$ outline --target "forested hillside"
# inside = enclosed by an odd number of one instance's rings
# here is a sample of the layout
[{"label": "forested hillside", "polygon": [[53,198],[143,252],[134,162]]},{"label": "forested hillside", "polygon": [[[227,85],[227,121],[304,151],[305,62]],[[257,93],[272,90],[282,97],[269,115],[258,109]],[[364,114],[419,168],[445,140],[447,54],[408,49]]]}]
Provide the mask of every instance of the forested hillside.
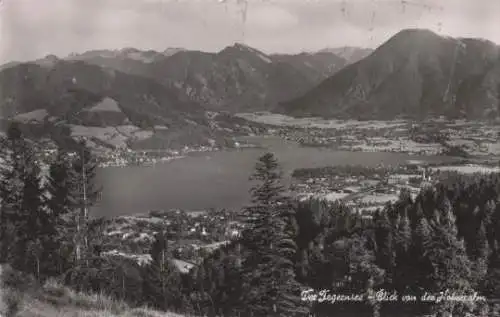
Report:
[{"label": "forested hillside", "polygon": [[[3,142],[0,192],[1,202],[1,263],[33,277],[39,285],[53,279],[78,291],[101,293],[134,307],[147,306],[162,310],[186,314],[217,316],[366,316],[416,316],[449,312],[454,316],[499,316],[495,302],[500,296],[500,251],[499,247],[500,203],[500,177],[495,174],[473,177],[457,176],[435,187],[426,189],[415,199],[403,191],[398,201],[376,212],[374,218],[364,218],[341,204],[313,200],[298,202],[287,196],[282,186],[278,163],[271,153],[259,158],[253,177],[252,202],[239,216],[246,229],[229,244],[208,256],[187,274],[181,273],[173,263],[166,232],[158,232],[150,250],[152,262],[138,263],[125,258],[107,256],[102,252],[102,233],[103,219],[87,219],[86,210],[101,189],[94,186],[94,161],[84,147],[73,156],[62,151],[51,166],[48,177],[42,176],[29,146],[16,126],[12,126]],[[406,302],[384,300],[395,292],[416,297]],[[326,290],[331,295],[329,299],[321,301],[320,290]],[[335,294],[347,296],[332,303]],[[381,289],[387,291],[387,297],[380,296]]]}]

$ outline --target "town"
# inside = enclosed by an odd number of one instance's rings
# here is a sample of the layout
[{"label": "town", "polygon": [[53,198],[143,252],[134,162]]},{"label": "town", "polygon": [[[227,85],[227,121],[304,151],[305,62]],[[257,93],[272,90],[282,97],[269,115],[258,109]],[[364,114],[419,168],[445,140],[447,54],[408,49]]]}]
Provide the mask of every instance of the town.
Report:
[{"label": "town", "polygon": [[[450,161],[433,163],[416,160],[393,166],[382,164],[374,168],[365,166],[326,166],[315,168],[299,168],[293,171],[289,191],[300,200],[320,199],[330,203],[340,202],[365,218],[371,218],[374,211],[382,209],[405,195],[415,198],[422,189],[433,185],[452,173],[468,174],[497,172],[500,150],[497,141],[500,130],[497,126],[487,126],[470,122],[434,120],[418,125],[402,120],[390,122],[327,121],[290,123],[291,119],[279,123],[276,119],[270,124],[268,115],[259,116],[253,115],[250,119],[268,124],[264,135],[276,137],[297,143],[304,147],[322,147],[340,151],[383,152],[395,152],[427,156],[450,157]],[[183,272],[187,272],[210,252],[238,236],[243,227],[237,218],[238,210],[161,210],[137,215],[123,216],[113,219],[104,231],[107,244],[105,255],[130,257],[146,264],[149,260],[146,254],[155,234],[163,230],[168,233],[169,247],[179,269]],[[153,166],[182,158],[192,153],[259,147],[244,139],[237,139],[227,148],[211,145],[195,147],[186,147],[180,150],[135,150],[123,148],[95,152],[100,167]],[[51,160],[56,152],[55,146],[47,143],[41,146],[42,160]]]},{"label": "town", "polygon": [[243,227],[241,223],[236,220],[237,216],[235,212],[227,210],[218,210],[196,211],[168,210],[170,211],[151,211],[147,214],[143,214],[119,217],[112,220],[106,226],[104,232],[104,238],[106,242],[107,248],[103,253],[110,256],[119,256],[132,258],[141,263],[147,263],[151,260],[146,253],[150,245],[154,240],[157,233],[166,231],[170,250],[180,271],[186,273],[210,252],[227,243],[232,239],[238,237]]},{"label": "town", "polygon": [[[414,199],[422,189],[432,186],[452,173],[469,174],[499,172],[498,168],[470,164],[466,165],[446,166],[428,164],[416,161],[394,167],[336,166],[320,168],[296,169],[292,176],[293,180],[289,188],[294,196],[303,201],[311,198],[323,200],[328,203],[343,203],[353,212],[361,214],[363,218],[371,218],[374,211],[383,209],[388,203],[393,203],[406,195]],[[110,256],[119,256],[132,258],[141,263],[147,263],[151,260],[147,252],[157,233],[166,231],[174,262],[181,272],[186,273],[209,253],[239,236],[243,228],[242,223],[238,221],[239,210],[214,210],[198,211],[171,210],[161,211],[150,211],[149,213],[113,218],[104,231],[107,248],[103,253]]]},{"label": "town", "polygon": [[497,142],[500,131],[498,124],[460,120],[431,119],[417,123],[405,120],[385,121],[327,120],[310,118],[296,119],[280,115],[265,113],[257,114],[240,114],[244,118],[273,126],[267,131],[271,135],[280,136],[287,140],[291,140],[307,147],[324,147],[347,151],[382,152],[394,152],[425,155],[475,156],[484,158],[488,156],[500,156],[500,147]]}]

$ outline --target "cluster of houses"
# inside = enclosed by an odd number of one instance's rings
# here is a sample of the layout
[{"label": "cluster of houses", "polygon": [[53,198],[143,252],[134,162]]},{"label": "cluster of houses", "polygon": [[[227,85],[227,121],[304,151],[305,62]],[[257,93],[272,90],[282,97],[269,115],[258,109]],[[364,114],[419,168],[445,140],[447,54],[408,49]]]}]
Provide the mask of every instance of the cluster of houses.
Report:
[{"label": "cluster of houses", "polygon": [[152,211],[148,214],[131,216],[124,216],[116,218],[112,225],[107,228],[105,234],[108,238],[113,249],[107,251],[110,256],[122,256],[136,258],[145,263],[144,255],[136,254],[144,254],[154,240],[157,233],[164,230],[167,234],[168,244],[174,258],[179,260],[175,263],[193,263],[197,263],[199,259],[239,236],[243,226],[234,219],[234,213],[227,210],[197,211],[186,212],[181,210],[169,210],[167,211]]},{"label": "cluster of houses", "polygon": [[292,188],[300,199],[318,198],[330,201],[340,201],[355,210],[362,211],[372,211],[383,207],[388,202],[395,201],[399,198],[401,191],[408,191],[414,199],[423,188],[430,186],[434,183],[431,169],[420,167],[408,168],[407,173],[391,173],[386,176],[379,176],[377,173],[370,177],[362,176],[357,176],[339,177],[338,175],[327,177],[310,178],[304,181],[300,181],[294,184]]},{"label": "cluster of houses", "polygon": [[174,159],[180,157],[179,151],[133,151],[130,149],[118,149],[120,150],[108,151],[104,152],[99,155],[99,163],[100,167],[121,167],[133,165],[153,165],[157,163]]}]

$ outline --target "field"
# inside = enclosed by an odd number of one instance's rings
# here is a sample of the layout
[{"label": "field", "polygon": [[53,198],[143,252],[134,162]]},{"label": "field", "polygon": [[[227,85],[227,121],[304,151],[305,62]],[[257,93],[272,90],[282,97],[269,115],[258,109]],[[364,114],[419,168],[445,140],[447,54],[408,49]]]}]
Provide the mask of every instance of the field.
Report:
[{"label": "field", "polygon": [[286,126],[302,128],[340,129],[355,128],[375,129],[386,128],[394,128],[406,125],[404,121],[392,121],[388,122],[384,121],[368,121],[346,120],[326,120],[319,118],[294,118],[279,114],[262,112],[258,113],[241,113],[237,115],[242,118],[264,124],[278,126]]},{"label": "field", "polygon": [[[104,143],[116,148],[127,148],[127,142],[133,139],[142,140],[149,138],[153,135],[153,132],[144,130],[134,126],[129,125],[113,127],[91,127],[76,125],[70,125],[72,137],[77,137],[94,138]],[[95,145],[94,148],[99,146]]]},{"label": "field", "polygon": [[431,155],[467,155],[475,157],[483,157],[500,156],[500,150],[499,135],[500,129],[496,123],[473,121],[436,119],[418,122],[401,120],[385,121],[327,120],[319,118],[294,118],[276,114],[261,112],[263,113],[248,113],[238,114],[238,116],[247,120],[274,126],[274,133],[279,135],[289,140],[294,140],[307,147],[326,147],[349,151],[375,152],[379,151]]},{"label": "field", "polygon": [[500,172],[500,168],[496,167],[490,167],[478,165],[468,164],[466,165],[448,165],[431,168],[433,170],[446,171],[450,171],[457,172],[463,174],[467,174],[482,173],[480,174],[496,173]]}]

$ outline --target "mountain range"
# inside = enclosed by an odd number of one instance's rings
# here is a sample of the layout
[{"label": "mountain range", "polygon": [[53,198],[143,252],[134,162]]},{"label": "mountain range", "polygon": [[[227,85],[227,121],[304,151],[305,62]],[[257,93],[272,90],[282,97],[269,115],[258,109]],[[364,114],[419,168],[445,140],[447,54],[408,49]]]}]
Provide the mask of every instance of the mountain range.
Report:
[{"label": "mountain range", "polygon": [[66,59],[80,60],[103,67],[107,67],[130,74],[151,78],[164,85],[181,89],[193,100],[214,111],[228,111],[232,112],[266,110],[278,102],[296,97],[304,93],[352,61],[330,52],[305,53],[294,55],[275,54],[269,55],[243,44],[237,43],[216,53],[186,50],[180,48],[169,49],[163,52],[141,51],[134,49],[126,49],[118,51],[93,51],[71,56]]},{"label": "mountain range", "polygon": [[267,110],[279,101],[286,100],[303,93],[346,65],[350,61],[327,52],[292,55],[268,55],[242,44],[235,44],[215,53],[210,53],[173,48],[161,52],[140,50],[129,48],[114,51],[108,50],[95,50],[60,58],[54,55],[26,63],[9,63],[0,68],[0,106],[3,122],[14,119],[39,128],[35,131],[53,132],[64,127],[66,135],[92,138],[97,143],[106,143],[111,146],[124,146],[139,145],[145,147],[172,147],[193,144],[206,145],[217,139],[233,136],[238,133],[250,133],[263,127],[230,115],[239,111]]},{"label": "mountain range", "polygon": [[81,61],[57,61],[52,64],[46,63],[26,63],[3,70],[0,74],[2,113],[4,119],[12,118],[32,126],[39,126],[40,130],[49,134],[59,127],[69,128],[69,135],[99,139],[99,131],[107,135],[100,138],[112,140],[118,138],[139,141],[152,137],[155,131],[163,132],[169,130],[166,142],[172,148],[177,143],[190,144],[184,140],[180,142],[167,140],[181,131],[197,134],[196,140],[205,143],[201,138],[215,137],[218,129],[208,126],[215,123],[200,106],[181,95],[178,90],[168,88],[150,79],[131,75],[85,63]]},{"label": "mountain range", "polygon": [[172,147],[188,144],[210,144],[240,134],[255,132],[264,127],[232,115],[239,112],[271,111],[298,117],[317,116],[328,118],[380,119],[389,120],[402,117],[420,119],[432,116],[446,116],[451,118],[490,119],[498,118],[500,114],[500,47],[492,42],[480,39],[445,37],[424,29],[406,29],[397,33],[375,50],[349,47],[330,48],[315,52],[295,54],[268,54],[240,43],[234,44],[214,53],[189,50],[182,48],[170,48],[160,52],[127,48],[119,50],[94,50],[61,58],[53,55],[27,63],[11,62],[0,67],[0,94],[1,124],[13,119],[39,127],[38,131],[50,132],[64,130],[66,135],[94,138],[96,143],[105,143],[111,146]]},{"label": "mountain range", "polygon": [[309,116],[367,119],[394,119],[400,117],[406,117],[419,119],[432,116],[445,116],[451,118],[481,119],[498,118],[500,114],[500,47],[495,43],[481,39],[444,37],[428,30],[418,29],[406,29],[396,34],[369,55],[350,65],[343,68],[300,97],[279,104],[274,111],[300,117]]}]

